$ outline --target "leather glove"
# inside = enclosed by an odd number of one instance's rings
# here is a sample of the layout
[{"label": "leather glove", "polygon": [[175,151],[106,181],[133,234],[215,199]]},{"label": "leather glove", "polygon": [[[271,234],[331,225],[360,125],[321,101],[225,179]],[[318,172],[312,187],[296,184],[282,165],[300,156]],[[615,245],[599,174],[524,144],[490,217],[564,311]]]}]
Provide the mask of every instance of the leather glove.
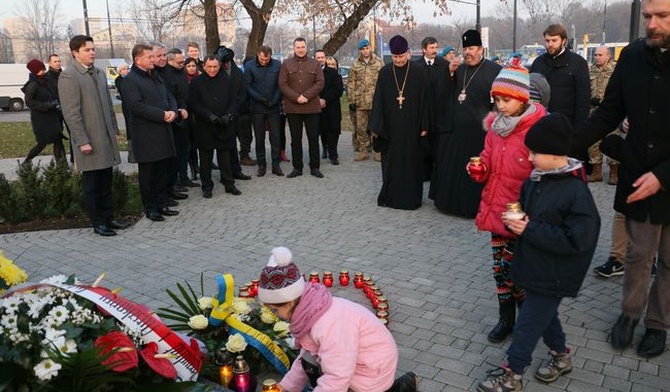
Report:
[{"label": "leather glove", "polygon": [[211,112],[208,117],[209,122],[215,125],[219,125],[223,124],[223,123],[219,117],[212,113]]},{"label": "leather glove", "polygon": [[356,104],[354,103],[350,103],[349,106],[349,110],[354,111],[356,110]]},{"label": "leather glove", "polygon": [[234,115],[230,113],[226,114],[221,117],[221,122],[226,125],[227,125],[234,120]]}]

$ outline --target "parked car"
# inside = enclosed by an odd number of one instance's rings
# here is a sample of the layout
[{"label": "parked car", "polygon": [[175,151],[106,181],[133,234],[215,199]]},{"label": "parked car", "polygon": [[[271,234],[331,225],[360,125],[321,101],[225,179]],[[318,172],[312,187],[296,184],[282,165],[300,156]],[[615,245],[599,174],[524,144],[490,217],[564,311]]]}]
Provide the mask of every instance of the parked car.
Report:
[{"label": "parked car", "polygon": [[346,86],[348,80],[348,76],[350,71],[350,67],[348,66],[340,66],[338,71],[341,76],[342,76],[343,84]]}]

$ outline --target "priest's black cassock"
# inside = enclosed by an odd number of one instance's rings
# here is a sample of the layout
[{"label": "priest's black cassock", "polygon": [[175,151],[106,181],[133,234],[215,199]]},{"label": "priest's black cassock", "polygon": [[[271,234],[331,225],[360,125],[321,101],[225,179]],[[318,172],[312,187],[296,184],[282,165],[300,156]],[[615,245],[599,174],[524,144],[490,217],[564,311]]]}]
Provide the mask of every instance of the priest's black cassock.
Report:
[{"label": "priest's black cassock", "polygon": [[[370,132],[380,135],[374,145],[382,151],[382,172],[383,184],[378,197],[378,205],[399,209],[412,210],[421,207],[423,195],[423,180],[422,141],[421,132],[429,130],[429,117],[428,96],[429,87],[427,75],[421,68],[409,62],[402,67],[395,67],[392,63],[384,66],[380,71],[374,95],[373,104],[368,126]],[[401,107],[398,100],[400,89],[404,98]]]},{"label": "priest's black cassock", "polygon": [[[447,89],[443,108],[446,112],[445,125],[434,135],[436,144],[435,165],[431,182],[429,197],[434,200],[436,208],[442,212],[473,219],[478,211],[483,184],[475,183],[468,175],[465,169],[470,157],[479,155],[484,147],[485,132],[482,119],[493,109],[490,93],[492,84],[502,67],[485,59],[475,66],[460,65],[456,72],[451,88]],[[458,102],[460,97],[465,89],[465,98],[463,102]]]}]

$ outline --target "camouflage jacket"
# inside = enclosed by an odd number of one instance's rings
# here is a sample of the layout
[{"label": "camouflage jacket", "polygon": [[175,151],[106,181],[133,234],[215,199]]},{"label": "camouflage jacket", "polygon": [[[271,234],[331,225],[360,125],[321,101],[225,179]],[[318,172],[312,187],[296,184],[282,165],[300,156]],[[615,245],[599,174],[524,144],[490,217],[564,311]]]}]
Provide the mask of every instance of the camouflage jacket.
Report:
[{"label": "camouflage jacket", "polygon": [[615,62],[610,60],[601,68],[594,64],[590,68],[591,98],[600,101],[603,99],[605,92],[606,87],[608,83],[616,64]]},{"label": "camouflage jacket", "polygon": [[359,110],[371,110],[375,88],[379,72],[384,64],[378,57],[372,54],[370,61],[366,64],[359,55],[352,65],[348,76],[347,89],[347,95],[350,103],[354,103]]}]

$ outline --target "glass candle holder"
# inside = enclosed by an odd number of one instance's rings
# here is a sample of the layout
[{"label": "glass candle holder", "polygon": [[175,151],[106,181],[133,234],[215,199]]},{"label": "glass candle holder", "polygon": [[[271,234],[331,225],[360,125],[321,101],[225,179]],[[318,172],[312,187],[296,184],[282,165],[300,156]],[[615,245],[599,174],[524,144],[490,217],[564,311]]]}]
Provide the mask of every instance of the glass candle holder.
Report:
[{"label": "glass candle holder", "polygon": [[251,282],[250,290],[249,292],[251,297],[254,298],[258,295],[259,283],[259,279],[253,279]]},{"label": "glass candle holder", "polygon": [[310,273],[309,282],[316,283],[320,283],[320,280],[318,272],[312,272]]},{"label": "glass candle holder", "polygon": [[506,203],[506,212],[504,213],[506,218],[511,219],[519,220],[524,219],[525,215],[527,215],[523,211],[521,207],[521,203],[517,201],[517,202]]},{"label": "glass candle holder", "polygon": [[339,277],[339,281],[341,286],[348,286],[350,281],[350,278],[348,270],[341,270],[340,273]]},{"label": "glass candle holder", "polygon": [[242,298],[249,298],[250,296],[249,292],[249,288],[246,286],[241,286],[239,290],[239,297]]},{"label": "glass candle holder", "polygon": [[323,277],[323,284],[327,287],[332,287],[333,283],[333,279],[332,272],[328,271],[325,271]]},{"label": "glass candle holder", "polygon": [[364,287],[363,274],[362,272],[357,272],[355,273],[354,282],[354,287],[359,289]]},{"label": "glass candle holder", "polygon": [[274,379],[266,379],[263,383],[262,391],[265,392],[278,392],[280,391],[279,387],[277,383]]}]

